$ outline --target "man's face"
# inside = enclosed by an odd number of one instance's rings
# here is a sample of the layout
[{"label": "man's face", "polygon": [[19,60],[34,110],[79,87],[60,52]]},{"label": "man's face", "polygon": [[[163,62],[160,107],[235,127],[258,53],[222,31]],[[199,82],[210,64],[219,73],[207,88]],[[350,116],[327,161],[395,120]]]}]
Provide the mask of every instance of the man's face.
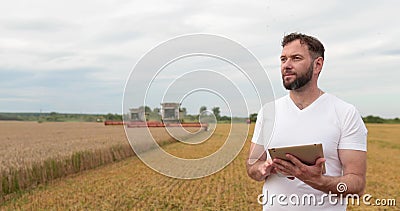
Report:
[{"label": "man's face", "polygon": [[300,88],[307,84],[312,78],[313,74],[313,61],[308,50],[308,46],[304,44],[302,45],[298,39],[294,41],[289,43],[283,48],[282,53],[280,58],[281,60],[281,69],[283,84],[286,89],[291,90],[295,90]]}]

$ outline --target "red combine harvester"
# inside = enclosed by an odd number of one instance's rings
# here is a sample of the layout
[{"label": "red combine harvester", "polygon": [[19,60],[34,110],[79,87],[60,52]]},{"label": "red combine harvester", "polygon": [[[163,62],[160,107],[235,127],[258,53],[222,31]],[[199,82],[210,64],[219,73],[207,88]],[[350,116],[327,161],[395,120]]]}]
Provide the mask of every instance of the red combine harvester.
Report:
[{"label": "red combine harvester", "polygon": [[205,123],[200,123],[196,122],[192,123],[182,123],[182,119],[180,117],[186,116],[186,111],[181,111],[180,107],[181,103],[171,102],[161,102],[161,108],[155,113],[161,116],[161,121],[155,120],[157,121],[148,121],[149,112],[151,112],[150,108],[145,106],[141,106],[137,108],[129,108],[129,114],[126,116],[128,121],[105,121],[104,124],[107,125],[125,125],[129,128],[154,127],[193,127],[204,128],[207,132],[209,124]]},{"label": "red combine harvester", "polygon": [[155,121],[150,121],[146,122],[128,122],[124,123],[126,124],[128,128],[147,127],[195,127],[204,128],[207,132],[208,128],[208,124],[194,123],[166,123]]},{"label": "red combine harvester", "polygon": [[145,122],[139,121],[126,122],[120,121],[106,121],[103,123],[107,126],[108,125],[125,125],[129,128],[151,127],[200,127],[205,129],[206,132],[208,129],[208,124],[194,123],[164,123],[156,121],[149,121]]},{"label": "red combine harvester", "polygon": [[108,126],[109,125],[124,125],[124,122],[122,121],[116,121],[106,120],[108,121],[104,121],[104,125]]}]

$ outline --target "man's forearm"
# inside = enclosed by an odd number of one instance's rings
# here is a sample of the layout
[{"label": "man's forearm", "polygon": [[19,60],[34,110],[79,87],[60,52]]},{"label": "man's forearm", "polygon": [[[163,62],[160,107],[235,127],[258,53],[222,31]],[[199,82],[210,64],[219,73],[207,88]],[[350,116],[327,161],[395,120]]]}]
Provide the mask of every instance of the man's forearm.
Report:
[{"label": "man's forearm", "polygon": [[[365,187],[365,177],[360,175],[350,174],[348,174],[343,176],[337,177],[327,176],[321,175],[321,177],[319,178],[307,180],[302,181],[309,185],[315,189],[322,191],[326,193],[332,193],[339,194],[341,193],[346,195],[349,194],[355,194],[362,195]],[[340,187],[339,188],[339,183],[342,186]],[[342,191],[345,190],[347,191]]]}]

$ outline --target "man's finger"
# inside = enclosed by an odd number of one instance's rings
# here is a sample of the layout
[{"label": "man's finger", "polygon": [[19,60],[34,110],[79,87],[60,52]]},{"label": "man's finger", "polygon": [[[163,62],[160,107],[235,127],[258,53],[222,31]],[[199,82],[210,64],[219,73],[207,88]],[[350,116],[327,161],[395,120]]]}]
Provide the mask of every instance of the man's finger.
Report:
[{"label": "man's finger", "polygon": [[293,180],[294,180],[295,176],[294,178],[292,175],[293,164],[290,162],[280,159],[274,159],[272,164],[274,167],[275,172],[278,172],[283,175],[286,175],[288,179]]},{"label": "man's finger", "polygon": [[294,156],[290,154],[286,154],[286,156],[292,163],[298,167],[302,166],[303,165],[304,165],[301,161]]},{"label": "man's finger", "polygon": [[324,158],[318,158],[316,161],[317,166],[318,165],[323,163],[327,160]]},{"label": "man's finger", "polygon": [[318,158],[316,161],[316,165],[322,167],[326,160],[325,158]]},{"label": "man's finger", "polygon": [[287,176],[291,176],[291,173],[285,170],[280,169],[276,169],[277,172],[283,175]]},{"label": "man's finger", "polygon": [[286,161],[279,159],[274,159],[272,164],[275,168],[280,169],[284,169],[288,168],[288,166],[287,161]]}]

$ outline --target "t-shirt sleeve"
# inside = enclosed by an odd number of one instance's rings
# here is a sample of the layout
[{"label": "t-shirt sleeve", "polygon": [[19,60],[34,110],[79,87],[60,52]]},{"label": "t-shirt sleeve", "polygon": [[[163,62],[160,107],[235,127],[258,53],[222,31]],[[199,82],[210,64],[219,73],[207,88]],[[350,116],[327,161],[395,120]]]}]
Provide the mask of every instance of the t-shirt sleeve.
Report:
[{"label": "t-shirt sleeve", "polygon": [[347,109],[343,117],[341,124],[342,128],[341,129],[341,137],[339,142],[338,149],[349,149],[356,150],[367,151],[367,134],[368,132],[362,119],[360,114],[354,106]]},{"label": "t-shirt sleeve", "polygon": [[257,118],[256,124],[254,130],[253,136],[251,140],[252,142],[253,143],[264,146],[264,148],[268,147],[269,142],[272,134],[275,118],[275,106],[274,102],[270,102],[272,103],[268,103],[262,107],[258,113]]},{"label": "t-shirt sleeve", "polygon": [[253,134],[251,141],[251,142],[256,144],[263,145],[263,142],[261,136],[263,117],[263,109],[261,108],[258,113],[257,116],[257,118]]}]

